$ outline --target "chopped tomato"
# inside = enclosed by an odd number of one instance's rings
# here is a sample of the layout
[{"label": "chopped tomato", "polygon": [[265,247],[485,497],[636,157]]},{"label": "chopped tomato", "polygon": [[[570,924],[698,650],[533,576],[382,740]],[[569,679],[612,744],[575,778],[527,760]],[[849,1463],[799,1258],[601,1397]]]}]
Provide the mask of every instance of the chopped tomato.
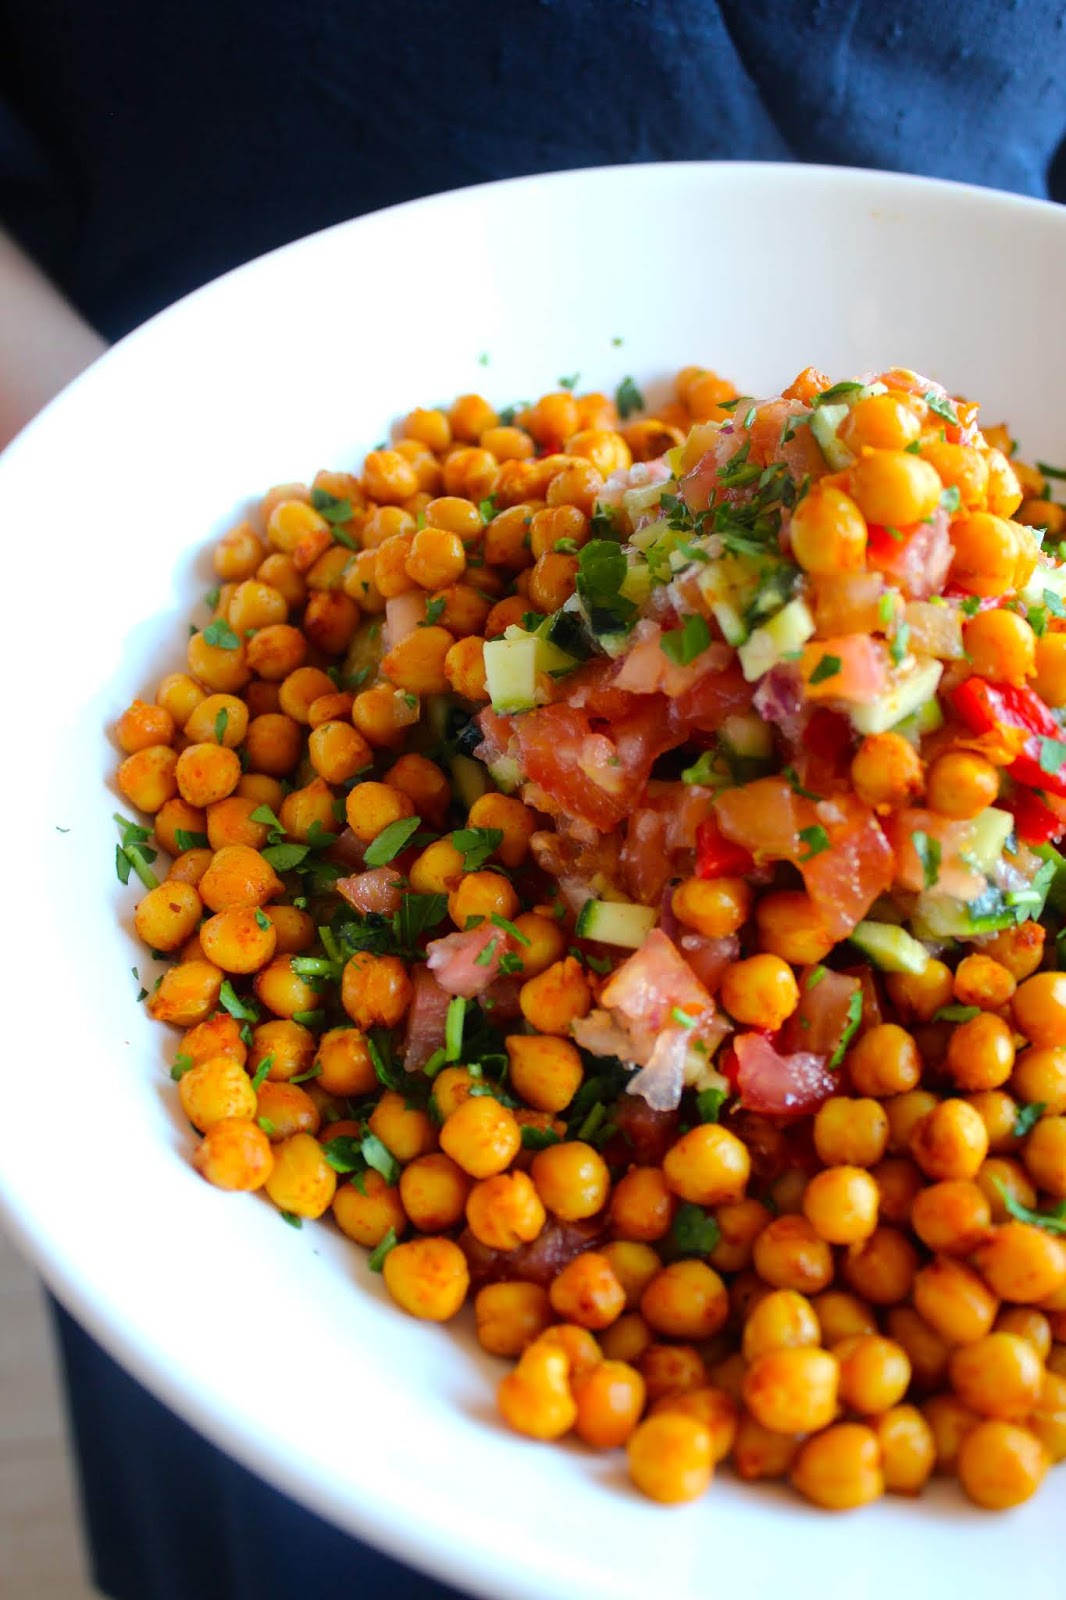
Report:
[{"label": "chopped tomato", "polygon": [[832,637],[804,646],[799,664],[808,698],[814,700],[841,700],[860,705],[869,703],[885,690],[888,680],[888,660],[885,644],[865,634],[848,634]]},{"label": "chopped tomato", "polygon": [[427,966],[441,987],[453,996],[457,995],[471,998],[486,991],[499,973],[501,959],[505,954],[518,950],[517,941],[508,933],[489,921],[478,926],[451,934],[432,941],[427,945]]},{"label": "chopped tomato", "polygon": [[669,714],[671,725],[678,735],[677,743],[694,733],[715,733],[730,716],[743,713],[751,709],[755,685],[747,683],[736,660],[722,671],[704,674],[689,688],[669,702]]},{"label": "chopped tomato", "polygon": [[673,699],[691,690],[704,676],[720,673],[729,665],[733,655],[731,648],[723,642],[712,642],[687,665],[679,665],[668,656],[662,647],[663,633],[657,624],[646,619],[637,624],[625,654],[617,664],[612,687],[639,695],[661,692]]},{"label": "chopped tomato", "polygon": [[404,1036],[403,1055],[405,1070],[412,1072],[420,1070],[439,1047],[444,1046],[447,1011],[453,996],[437,980],[433,973],[425,963],[418,963],[412,970],[413,993],[407,1016]]},{"label": "chopped tomato", "polygon": [[721,831],[713,813],[701,823],[697,831],[696,852],[696,875],[704,880],[745,874],[753,870],[755,863],[754,857],[747,848],[725,837]]},{"label": "chopped tomato", "polygon": [[390,915],[398,911],[403,899],[403,888],[399,871],[394,865],[372,869],[352,876],[337,879],[334,884],[334,891],[362,914],[376,913]]},{"label": "chopped tomato", "polygon": [[832,1059],[849,1033],[854,1033],[862,1003],[862,988],[858,979],[822,966],[804,968],[799,978],[800,1003],[781,1031],[780,1043],[784,1051],[807,1051]]},{"label": "chopped tomato", "polygon": [[949,516],[939,507],[930,520],[900,528],[891,528],[874,525],[869,526],[866,556],[868,566],[881,571],[891,584],[899,588],[907,599],[923,599],[942,590],[952,561],[953,549],[949,532]]},{"label": "chopped tomato", "polygon": [[622,963],[609,978],[601,993],[601,1003],[625,1019],[635,1037],[638,1033],[653,1041],[657,1034],[676,1020],[673,1014],[677,1009],[695,1019],[714,1012],[713,1001],[673,943],[660,929],[653,929],[636,952]]},{"label": "chopped tomato", "polygon": [[723,836],[748,850],[757,859],[796,861],[805,851],[800,832],[817,821],[813,802],[796,794],[786,778],[775,775],[722,792],[714,801],[716,821]]},{"label": "chopped tomato", "polygon": [[892,885],[895,863],[893,852],[872,810],[853,794],[845,793],[822,802],[815,808],[822,834],[808,834],[804,842],[810,847],[798,862],[805,884],[826,929],[836,939],[844,938],[863,919],[876,899]]},{"label": "chopped tomato", "polygon": [[564,703],[533,710],[513,719],[519,763],[525,776],[538,786],[562,815],[579,818],[604,832],[616,829],[638,800],[656,756],[662,751],[665,719],[650,707],[603,732],[595,731],[588,714]]},{"label": "chopped tomato", "polygon": [[711,796],[709,789],[679,782],[658,782],[653,780],[648,786],[645,804],[638,807],[629,818],[620,860],[626,885],[633,897],[646,904],[657,903],[668,878],[675,870],[690,870],[688,863],[674,862],[677,856],[696,847],[700,828],[708,816]]},{"label": "chopped tomato", "polygon": [[963,858],[971,840],[971,823],[964,821],[953,821],[927,810],[907,807],[883,818],[883,828],[895,853],[897,883],[903,888],[918,892],[928,889],[968,902],[976,898],[986,886],[985,877],[966,864]]},{"label": "chopped tomato", "polygon": [[807,1051],[782,1055],[762,1033],[750,1032],[737,1036],[733,1046],[736,1063],[736,1081],[743,1107],[768,1115],[791,1116],[812,1113],[827,1099],[840,1091],[839,1079],[827,1068],[825,1055]]}]

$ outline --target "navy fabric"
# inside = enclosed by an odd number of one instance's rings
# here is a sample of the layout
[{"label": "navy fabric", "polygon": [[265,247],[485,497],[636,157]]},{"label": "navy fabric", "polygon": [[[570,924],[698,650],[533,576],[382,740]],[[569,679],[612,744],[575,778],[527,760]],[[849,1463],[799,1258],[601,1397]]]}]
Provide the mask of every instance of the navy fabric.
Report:
[{"label": "navy fabric", "polygon": [[[824,161],[939,174],[1046,197],[1066,126],[1066,37],[1063,0],[973,0],[965,7],[929,0],[511,0],[418,0],[402,9],[382,0],[163,0],[140,6],[115,0],[0,0],[0,214],[104,334],[114,337],[190,288],[272,246],[351,215],[419,195],[503,176],[604,163],[715,157]],[[1066,174],[1057,171],[1058,197],[1066,199]]]},{"label": "navy fabric", "polygon": [[[940,175],[1066,201],[1066,7],[1057,0],[803,0],[416,0],[405,8],[377,0],[0,0],[0,216],[107,338],[115,338],[176,297],[262,251],[354,214],[447,188],[551,169],[666,159],[737,158],[833,162]],[[279,1600],[451,1594],[348,1539],[272,1492],[174,1419],[57,1311],[98,1585],[113,1600]]]},{"label": "navy fabric", "polygon": [[356,1541],[279,1495],[212,1446],[163,1407],[103,1353],[57,1304],[54,1317],[70,1392],[84,1516],[93,1552],[93,1579],[101,1592],[118,1600],[295,1600],[306,1595],[318,1600],[372,1600],[462,1600],[457,1591],[428,1579]]}]

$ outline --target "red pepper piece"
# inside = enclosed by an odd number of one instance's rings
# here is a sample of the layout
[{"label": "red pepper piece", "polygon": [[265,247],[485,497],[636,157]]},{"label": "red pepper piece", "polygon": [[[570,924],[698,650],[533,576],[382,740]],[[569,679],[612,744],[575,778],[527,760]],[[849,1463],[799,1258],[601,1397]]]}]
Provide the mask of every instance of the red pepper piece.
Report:
[{"label": "red pepper piece", "polygon": [[975,675],[964,681],[954,693],[953,704],[960,717],[975,733],[982,734],[1003,726],[1021,729],[1030,735],[1020,754],[1007,770],[1015,781],[1028,787],[1066,797],[1066,764],[1049,771],[1045,761],[1044,740],[1064,743],[1064,731],[1042,699],[1032,690],[1023,686],[992,683]]},{"label": "red pepper piece", "polygon": [[1008,805],[1014,816],[1018,838],[1022,843],[1033,846],[1049,843],[1066,831],[1066,816],[1060,815],[1029,789],[1018,788]]},{"label": "red pepper piece", "polygon": [[712,815],[699,824],[696,837],[696,875],[702,879],[711,879],[728,876],[741,876],[753,870],[755,863],[754,858],[746,848],[725,838]]}]

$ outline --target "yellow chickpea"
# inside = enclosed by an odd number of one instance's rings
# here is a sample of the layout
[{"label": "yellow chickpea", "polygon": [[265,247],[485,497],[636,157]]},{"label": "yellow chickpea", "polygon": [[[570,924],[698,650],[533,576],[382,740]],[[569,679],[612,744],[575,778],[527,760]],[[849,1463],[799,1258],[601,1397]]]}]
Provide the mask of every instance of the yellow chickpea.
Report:
[{"label": "yellow chickpea", "polygon": [[369,1128],[401,1163],[407,1163],[433,1150],[438,1142],[432,1121],[424,1111],[408,1105],[402,1093],[390,1090],[383,1094],[368,1119]]},{"label": "yellow chickpea", "polygon": [[356,1026],[365,1032],[376,1026],[391,1028],[397,1026],[406,1012],[412,995],[412,982],[400,957],[358,953],[348,961],[342,973],[341,1000],[344,1009]]},{"label": "yellow chickpea", "polygon": [[427,525],[414,534],[405,564],[407,575],[423,589],[434,590],[456,583],[464,573],[466,566],[466,554],[461,537],[453,532]]},{"label": "yellow chickpea", "polygon": [[958,1447],[958,1476],[963,1489],[973,1502],[984,1509],[1003,1510],[1022,1503],[1032,1497],[1040,1486],[1050,1463],[1047,1452],[1039,1440],[1026,1429],[1006,1421],[990,1420],[979,1424],[966,1434]]},{"label": "yellow chickpea", "polygon": [[232,528],[217,541],[212,554],[214,570],[219,577],[226,581],[238,581],[253,575],[265,555],[265,548],[250,522],[244,521]]},{"label": "yellow chickpea", "polygon": [[922,521],[937,509],[942,489],[941,480],[932,466],[921,458],[902,450],[875,449],[862,456],[849,471],[849,483],[852,498],[867,522],[885,526],[906,527]]},{"label": "yellow chickpea", "polygon": [[755,918],[761,948],[778,956],[793,966],[815,965],[823,961],[833,948],[836,941],[826,930],[816,907],[807,892],[794,890],[779,890],[762,895],[755,907]]},{"label": "yellow chickpea", "polygon": [[[956,1027],[949,1042],[946,1060],[946,1069],[960,1088],[972,1091],[981,1091],[1000,1087],[1010,1079],[1014,1063],[1015,1051],[1012,1030],[1002,1018],[988,1011]],[[969,1119],[962,1113],[955,1113],[954,1137],[970,1144]],[[929,1171],[930,1176],[965,1175]],[[981,1151],[977,1166],[987,1153],[987,1142]],[[946,1102],[942,1112],[949,1105],[961,1105],[963,1102]],[[943,1128],[934,1137],[942,1137]],[[933,1137],[931,1130],[926,1129],[928,1136]],[[940,1120],[949,1126],[942,1115]]]},{"label": "yellow chickpea", "polygon": [[965,623],[963,633],[964,646],[973,672],[994,681],[1022,685],[1036,673],[1036,635],[1028,622],[1014,611],[998,608],[977,614]]},{"label": "yellow chickpea", "polygon": [[1041,1304],[1066,1285],[1066,1247],[1061,1240],[1036,1226],[1013,1220],[998,1226],[974,1254],[974,1263],[994,1294],[1010,1302],[1024,1304]]},{"label": "yellow chickpea", "polygon": [[845,1291],[830,1289],[814,1297],[810,1302],[818,1320],[821,1342],[827,1349],[844,1339],[859,1335],[876,1333],[877,1325],[872,1309],[856,1296]]},{"label": "yellow chickpea", "polygon": [[535,1109],[555,1113],[563,1110],[570,1104],[583,1079],[583,1068],[578,1049],[567,1040],[536,1035],[510,1035],[505,1042],[509,1063],[510,1079],[518,1095]]},{"label": "yellow chickpea", "polygon": [[877,1436],[870,1427],[856,1423],[838,1423],[806,1442],[800,1449],[791,1471],[791,1480],[795,1488],[812,1503],[827,1510],[850,1510],[869,1504],[882,1496],[885,1487]]},{"label": "yellow chickpea", "polygon": [[209,690],[235,694],[247,685],[252,676],[252,669],[248,662],[246,644],[226,625],[226,644],[215,644],[210,641],[217,636],[211,627],[207,631],[196,633],[190,637],[187,648],[187,663],[191,676]]},{"label": "yellow chickpea", "polygon": [[839,433],[842,440],[854,453],[860,454],[864,448],[903,450],[920,436],[921,422],[907,394],[889,392],[881,394],[865,396],[856,401],[840,424]]},{"label": "yellow chickpea", "polygon": [[870,1421],[870,1425],[876,1437],[880,1452],[886,1492],[914,1496],[922,1491],[933,1470],[935,1459],[932,1431],[919,1410],[912,1405],[896,1405]]},{"label": "yellow chickpea", "polygon": [[955,1099],[941,1102],[917,1123],[910,1137],[910,1153],[927,1177],[936,1180],[974,1178],[988,1152],[988,1134],[980,1114],[965,1101]]},{"label": "yellow chickpea", "polygon": [[158,813],[166,803],[178,794],[178,785],[176,773],[178,757],[175,751],[166,745],[152,745],[141,749],[130,755],[120,764],[116,776],[118,787],[125,798],[137,809],[148,814]]},{"label": "yellow chickpea", "polygon": [[968,1180],[948,1180],[925,1187],[915,1197],[911,1214],[911,1224],[918,1237],[931,1251],[950,1255],[967,1256],[988,1234],[991,1224],[991,1214],[988,1201],[978,1184]]},{"label": "yellow chickpea", "polygon": [[135,699],[119,719],[115,729],[118,743],[125,754],[130,755],[153,746],[165,746],[171,744],[176,734],[175,719],[169,710],[158,704],[152,705]]},{"label": "yellow chickpea", "polygon": [[537,826],[535,815],[523,802],[512,796],[508,796],[490,791],[479,797],[469,809],[468,827],[499,830],[504,836],[494,852],[505,867],[514,868],[521,866],[527,858],[530,840]]},{"label": "yellow chickpea", "polygon": [[346,816],[349,828],[363,844],[370,844],[386,828],[397,822],[415,815],[414,806],[407,795],[387,784],[368,779],[358,783],[350,790],[346,799]]},{"label": "yellow chickpea", "polygon": [[684,1201],[703,1206],[713,1206],[742,1196],[752,1167],[747,1146],[727,1129],[714,1122],[698,1125],[682,1136],[666,1154],[663,1165],[666,1182],[671,1191]]},{"label": "yellow chickpea", "polygon": [[772,1214],[767,1205],[749,1197],[721,1205],[715,1209],[715,1217],[719,1230],[719,1239],[707,1257],[719,1271],[738,1272],[751,1266],[755,1240],[771,1220]]},{"label": "yellow chickpea", "polygon": [[460,638],[449,648],[444,658],[444,674],[452,691],[464,699],[474,703],[483,703],[489,701],[484,660],[484,641],[472,635]]},{"label": "yellow chickpea", "polygon": [[815,1174],[803,1192],[803,1212],[819,1237],[834,1245],[850,1245],[869,1237],[877,1225],[880,1197],[877,1183],[871,1175],[861,1167],[836,1166]]},{"label": "yellow chickpea", "polygon": [[714,1465],[711,1434],[707,1427],[695,1418],[674,1412],[664,1412],[648,1418],[637,1426],[627,1442],[627,1457],[630,1476],[636,1487],[649,1498],[665,1504],[675,1504],[697,1499],[709,1486],[713,1475]]},{"label": "yellow chickpea", "polygon": [[886,975],[886,987],[893,1003],[905,1021],[929,1022],[938,1009],[952,1002],[953,978],[951,970],[943,963],[935,959],[929,959],[922,974],[896,973]]},{"label": "yellow chickpea", "polygon": [[257,1098],[258,1124],[273,1145],[282,1143],[297,1133],[317,1136],[321,1125],[320,1113],[310,1095],[301,1086],[286,1082],[273,1083],[266,1080],[260,1087]]},{"label": "yellow chickpea", "polygon": [[594,1331],[607,1327],[619,1317],[625,1308],[625,1292],[615,1275],[606,1257],[596,1251],[587,1251],[577,1256],[558,1272],[550,1285],[549,1294],[553,1310],[564,1320]]},{"label": "yellow chickpea", "polygon": [[1023,1159],[1026,1169],[1039,1190],[1057,1199],[1066,1198],[1066,1116],[1045,1116],[1033,1129],[1026,1141],[1023,1152]]},{"label": "yellow chickpea", "polygon": [[924,787],[924,775],[921,761],[913,745],[901,735],[888,732],[864,737],[851,763],[851,779],[856,792],[863,801],[879,810],[888,810],[902,806],[921,793]]},{"label": "yellow chickpea", "polygon": [[293,720],[303,725],[310,724],[310,707],[322,696],[331,694],[334,689],[333,681],[319,667],[296,667],[281,683],[278,692],[280,710]]},{"label": "yellow chickpea", "polygon": [[1020,1162],[1009,1157],[990,1157],[982,1165],[975,1180],[989,1204],[992,1223],[999,1224],[1008,1220],[1005,1197],[1031,1209],[1036,1206],[1037,1198],[1035,1188]]},{"label": "yellow chickpea", "polygon": [[815,486],[800,502],[794,511],[789,531],[794,558],[805,571],[814,574],[828,574],[859,569],[864,565],[867,537],[866,521],[856,502],[840,488],[828,484]]},{"label": "yellow chickpea", "polygon": [[505,1171],[521,1147],[521,1131],[512,1112],[489,1095],[469,1096],[446,1119],[440,1133],[441,1146],[465,1172],[477,1179],[484,1179]]},{"label": "yellow chickpea", "polygon": [[893,1226],[904,1227],[909,1226],[915,1200],[923,1186],[922,1174],[909,1158],[898,1156],[888,1156],[872,1168],[870,1174],[877,1186],[879,1197],[879,1209],[881,1220]]},{"label": "yellow chickpea", "polygon": [[302,742],[300,725],[286,714],[278,712],[267,712],[254,716],[249,724],[245,740],[245,751],[250,765],[254,771],[277,777],[285,777],[294,770],[300,759]]},{"label": "yellow chickpea", "polygon": [[490,918],[497,915],[511,921],[519,909],[518,895],[511,883],[500,874],[489,871],[477,871],[463,874],[448,895],[448,913],[458,929],[466,928],[471,917]]},{"label": "yellow chickpea", "polygon": [[522,1282],[505,1282],[487,1285],[479,1291],[474,1302],[477,1337],[483,1349],[493,1355],[518,1357],[549,1327],[555,1318],[547,1291],[539,1285]]},{"label": "yellow chickpea", "polygon": [[962,1402],[980,1415],[1012,1421],[1022,1421],[1034,1407],[1039,1396],[1043,1375],[1043,1363],[1030,1342],[1016,1334],[1003,1331],[993,1331],[975,1342],[961,1347],[952,1353],[949,1370],[952,1386]]},{"label": "yellow chickpea", "polygon": [[263,1005],[276,1016],[286,1018],[297,1018],[300,1014],[317,1009],[319,998],[317,991],[292,969],[291,957],[277,954],[267,965],[258,971],[253,981],[254,992]]},{"label": "yellow chickpea", "polygon": [[1043,1376],[1038,1399],[1027,1420],[1027,1425],[1044,1447],[1053,1463],[1066,1458],[1066,1378],[1052,1372],[1046,1372]]},{"label": "yellow chickpea", "polygon": [[319,1039],[315,1061],[320,1069],[318,1083],[325,1092],[343,1097],[357,1097],[370,1092],[376,1085],[376,1076],[365,1036],[358,1028],[339,1027],[326,1031]]},{"label": "yellow chickpea", "polygon": [[833,1352],[840,1364],[840,1396],[845,1407],[861,1415],[875,1415],[888,1410],[903,1399],[911,1381],[911,1363],[904,1348],[895,1341],[875,1334],[852,1337],[837,1345]]},{"label": "yellow chickpea", "polygon": [[677,1202],[668,1185],[662,1169],[651,1166],[635,1166],[616,1183],[611,1194],[610,1215],[613,1227],[622,1238],[644,1242],[656,1242],[669,1232],[676,1209]]},{"label": "yellow chickpea", "polygon": [[223,977],[221,970],[205,959],[196,958],[180,961],[165,972],[159,986],[146,1002],[146,1009],[155,1020],[187,1027],[203,1022],[217,1006]]},{"label": "yellow chickpea", "polygon": [[733,1464],[739,1477],[745,1482],[780,1479],[788,1474],[802,1442],[802,1436],[780,1434],[764,1428],[753,1416],[744,1411],[739,1418],[732,1454]]},{"label": "yellow chickpea", "polygon": [[601,1342],[604,1358],[623,1361],[632,1364],[638,1364],[653,1341],[651,1331],[638,1312],[627,1312],[601,1334]]},{"label": "yellow chickpea", "polygon": [[831,1249],[815,1232],[805,1217],[793,1215],[776,1217],[757,1237],[754,1248],[754,1267],[760,1278],[772,1287],[792,1289],[808,1296],[828,1287],[833,1278],[834,1267]]},{"label": "yellow chickpea", "polygon": [[253,814],[258,810],[260,802],[251,797],[235,793],[209,807],[205,817],[205,828],[209,843],[214,851],[229,845],[244,845],[257,850],[266,845],[270,829],[269,824],[252,820]]},{"label": "yellow chickpea", "polygon": [[346,1236],[367,1249],[375,1249],[391,1231],[401,1237],[407,1229],[407,1218],[397,1189],[389,1185],[376,1170],[371,1169],[362,1174],[360,1183],[343,1183],[338,1186],[332,1202],[332,1212],[337,1225]]},{"label": "yellow chickpea", "polygon": [[799,1003],[799,988],[791,968],[778,955],[760,954],[732,964],[726,969],[721,985],[721,1000],[735,1020],[754,1026],[775,1030],[784,1024]]},{"label": "yellow chickpea", "polygon": [[1060,708],[1066,705],[1066,634],[1060,632],[1048,634],[1037,640],[1035,648],[1035,675],[1033,687],[1043,700],[1051,707]]},{"label": "yellow chickpea", "polygon": [[501,1172],[474,1184],[466,1198],[465,1213],[469,1227],[476,1238],[491,1249],[511,1250],[538,1237],[546,1222],[546,1211],[529,1175],[523,1172],[506,1173]]},{"label": "yellow chickpea", "polygon": [[513,1430],[528,1437],[545,1440],[559,1439],[572,1428],[577,1418],[577,1408],[570,1389],[570,1362],[563,1348],[549,1345],[538,1339],[527,1347],[514,1370],[502,1379],[497,1391],[497,1402],[503,1418]]},{"label": "yellow chickpea", "polygon": [[582,1441],[597,1449],[613,1449],[625,1444],[639,1422],[645,1401],[645,1386],[641,1373],[631,1366],[616,1360],[605,1360],[575,1382],[573,1388],[577,1411],[575,1430]]},{"label": "yellow chickpea", "polygon": [[411,1315],[422,1320],[441,1322],[454,1317],[464,1303],[469,1285],[469,1272],[464,1254],[452,1240],[443,1237],[419,1238],[396,1246],[385,1256],[383,1272],[386,1287],[396,1303]]},{"label": "yellow chickpea", "polygon": [[843,1276],[850,1287],[871,1304],[885,1306],[897,1304],[906,1299],[911,1292],[918,1263],[917,1253],[907,1236],[901,1230],[880,1225],[868,1238],[850,1247],[843,1266]]},{"label": "yellow chickpea", "polygon": [[927,781],[927,798],[931,809],[944,816],[959,820],[970,820],[995,802],[999,788],[999,773],[991,763],[975,753],[958,750],[946,752],[936,758],[930,766]]},{"label": "yellow chickpea", "polygon": [[1032,1044],[1041,1047],[1066,1047],[1066,972],[1050,971],[1035,974],[1020,985],[1012,999],[1012,1013],[1016,1025]]},{"label": "yellow chickpea", "polygon": [[724,1325],[729,1313],[729,1300],[725,1284],[716,1271],[704,1262],[696,1260],[680,1260],[666,1265],[646,1287],[640,1301],[641,1314],[652,1329],[663,1337],[700,1341],[712,1337]]},{"label": "yellow chickpea", "polygon": [[[976,952],[963,958],[956,970],[954,984],[954,998],[961,1005],[977,1005],[989,1010],[999,1010],[1008,1004],[1016,988],[1016,981],[1009,969],[987,954]],[[1013,1059],[1013,1043],[1010,1051]]]},{"label": "yellow chickpea", "polygon": [[814,1308],[806,1297],[792,1290],[780,1289],[768,1293],[754,1305],[748,1316],[743,1328],[742,1351],[745,1360],[749,1365],[769,1351],[818,1345],[820,1341],[820,1326]]},{"label": "yellow chickpea", "polygon": [[259,1024],[253,1030],[251,1046],[248,1053],[248,1070],[254,1076],[263,1062],[269,1059],[268,1079],[273,1082],[286,1082],[309,1071],[315,1058],[315,1040],[311,1030],[286,1018]]},{"label": "yellow chickpea", "polygon": [[862,1167],[872,1167],[884,1155],[888,1140],[888,1121],[885,1111],[878,1101],[868,1098],[853,1099],[842,1096],[834,1096],[823,1103],[816,1115],[814,1123],[814,1142],[819,1158],[828,1166],[842,1165]]},{"label": "yellow chickpea", "polygon": [[196,932],[202,910],[201,898],[194,886],[169,879],[147,893],[137,906],[134,917],[134,923],[137,934],[150,948],[162,951],[174,951]]},{"label": "yellow chickpea", "polygon": [[987,598],[1000,597],[1014,588],[1020,549],[1017,526],[990,511],[977,511],[953,521],[951,530],[954,558],[950,574],[953,581],[973,594]]},{"label": "yellow chickpea", "polygon": [[463,875],[463,855],[456,847],[449,836],[435,841],[426,847],[414,861],[409,872],[411,887],[415,892],[425,894],[441,893],[448,894]]},{"label": "yellow chickpea", "polygon": [[908,1092],[918,1085],[922,1072],[922,1061],[914,1040],[906,1030],[896,1024],[886,1023],[873,1026],[859,1039],[849,1053],[847,1060],[848,1073],[853,1087],[861,1096],[882,1097]]},{"label": "yellow chickpea", "polygon": [[605,1204],[610,1188],[609,1172],[601,1156],[590,1144],[578,1140],[561,1142],[536,1153],[531,1168],[531,1175],[535,1186],[547,1210],[563,1221],[575,1221],[595,1215]]},{"label": "yellow chickpea", "polygon": [[744,1401],[753,1416],[769,1431],[790,1434],[813,1432],[828,1426],[836,1415],[840,1366],[834,1356],[817,1348],[797,1346],[771,1350],[758,1357],[748,1369],[743,1386]]},{"label": "yellow chickpea", "polygon": [[567,956],[523,984],[518,997],[523,1016],[540,1033],[566,1035],[572,1022],[586,1015],[591,1007],[591,995],[587,977],[579,962],[573,957]]},{"label": "yellow chickpea", "polygon": [[737,932],[750,916],[752,897],[750,888],[743,879],[726,877],[705,881],[694,877],[683,880],[672,893],[672,908],[679,921],[707,937],[714,938],[727,937]]},{"label": "yellow chickpea", "polygon": [[419,1155],[405,1166],[400,1178],[399,1191],[403,1208],[414,1227],[424,1233],[439,1233],[456,1226],[463,1217],[471,1190],[471,1180],[451,1158],[439,1151]]},{"label": "yellow chickpea", "polygon": [[939,1256],[919,1270],[914,1279],[913,1298],[915,1309],[932,1330],[949,1344],[974,1342],[990,1331],[998,1309],[998,1298],[978,1273],[965,1263],[945,1256]]},{"label": "yellow chickpea", "polygon": [[1030,1048],[1017,1057],[1009,1088],[1014,1097],[1023,1104],[1038,1102],[1044,1105],[1050,1115],[1060,1115],[1066,1112],[1066,1047],[1047,1046]]},{"label": "yellow chickpea", "polygon": [[199,1062],[182,1075],[179,1084],[179,1094],[185,1115],[202,1134],[216,1123],[231,1119],[254,1120],[256,1112],[256,1097],[249,1078],[241,1065],[229,1056],[215,1056]]},{"label": "yellow chickpea", "polygon": [[921,453],[933,466],[945,487],[959,488],[961,505],[969,510],[984,509],[987,499],[990,475],[988,461],[978,449],[934,438],[924,441]]},{"label": "yellow chickpea", "polygon": [[369,766],[374,758],[369,742],[349,723],[340,721],[327,721],[313,728],[308,741],[308,757],[316,774],[330,784],[343,784]]},{"label": "yellow chickpea", "polygon": [[230,1118],[211,1124],[193,1155],[193,1164],[206,1180],[219,1188],[235,1191],[253,1191],[263,1186],[272,1169],[273,1156],[269,1140],[255,1122],[246,1118]]},{"label": "yellow chickpea", "polygon": [[240,974],[252,973],[263,967],[275,955],[276,933],[270,920],[260,908],[244,907],[217,913],[204,922],[200,930],[201,946],[206,957],[225,972]]},{"label": "yellow chickpea", "polygon": [[281,892],[282,884],[273,869],[255,849],[235,844],[219,849],[199,885],[199,893],[205,905],[214,912],[241,906],[262,906],[269,899]]},{"label": "yellow chickpea", "polygon": [[182,1037],[180,1051],[194,1064],[217,1055],[229,1056],[243,1066],[248,1058],[248,1050],[241,1036],[241,1025],[227,1014],[221,1013],[189,1029]]}]

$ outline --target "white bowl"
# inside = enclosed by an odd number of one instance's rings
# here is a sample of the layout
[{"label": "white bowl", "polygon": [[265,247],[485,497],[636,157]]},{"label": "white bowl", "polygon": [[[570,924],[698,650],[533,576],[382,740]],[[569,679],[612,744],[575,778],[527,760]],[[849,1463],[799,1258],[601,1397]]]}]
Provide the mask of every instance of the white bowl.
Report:
[{"label": "white bowl", "polygon": [[989,192],[869,173],[755,165],[670,165],[571,173],[467,190],[365,218],[292,245],[206,287],[130,336],[68,390],[11,447],[0,464],[8,598],[3,636],[5,702],[17,711],[2,790],[6,934],[4,1047],[0,1052],[0,1193],[9,1226],[57,1294],[120,1362],[219,1445],[318,1512],[407,1560],[486,1596],[688,1600],[722,1584],[755,1597],[816,1588],[822,1600],[892,1600],[957,1584],[963,1561],[971,1600],[1024,1588],[1029,1600],[1060,1595],[1058,1540],[1066,1508],[1066,1470],[1033,1503],[1004,1519],[970,1512],[954,1489],[831,1521],[779,1491],[722,1480],[697,1505],[667,1514],[629,1491],[618,1460],[516,1440],[494,1418],[495,1364],[480,1356],[467,1325],[441,1332],[398,1314],[358,1252],[322,1224],[292,1232],[264,1201],[220,1195],[197,1178],[167,1068],[176,1043],[143,1015],[131,966],[153,971],[129,931],[135,892],[115,882],[111,725],[124,704],[183,662],[186,625],[212,581],[208,545],[268,485],[356,463],[404,410],[478,388],[500,404],[553,388],[562,373],[609,391],[628,373],[651,391],[687,362],[707,363],[756,392],[775,392],[809,362],[838,378],[891,363],[912,366],[985,403],[987,421],[1008,417],[1030,456],[1066,456],[1059,362],[1066,343],[1066,211]]}]

